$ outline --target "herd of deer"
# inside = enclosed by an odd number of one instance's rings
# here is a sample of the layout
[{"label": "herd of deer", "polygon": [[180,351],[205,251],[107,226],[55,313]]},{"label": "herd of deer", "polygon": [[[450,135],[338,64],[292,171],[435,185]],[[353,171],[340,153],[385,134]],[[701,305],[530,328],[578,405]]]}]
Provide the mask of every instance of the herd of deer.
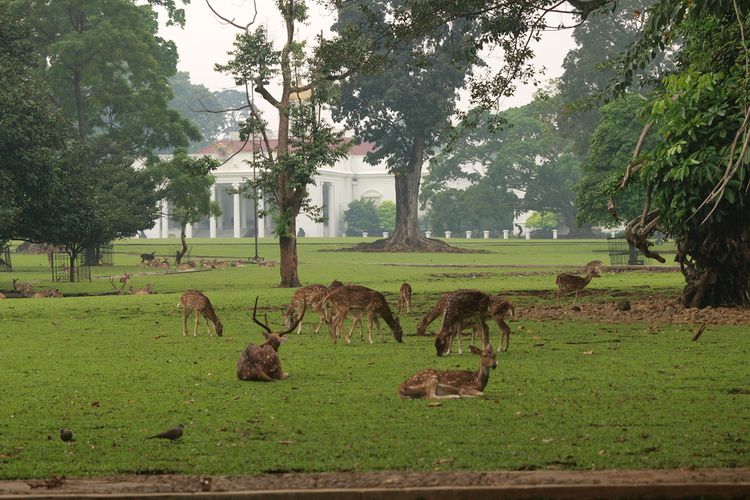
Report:
[{"label": "herd of deer", "polygon": [[[429,326],[438,316],[442,316],[442,327],[435,337],[434,343],[438,357],[450,354],[454,338],[458,338],[458,354],[462,353],[461,332],[472,327],[472,343],[481,332],[483,348],[469,346],[470,351],[480,357],[480,369],[476,371],[442,370],[428,369],[416,373],[399,386],[398,393],[403,398],[418,398],[437,399],[481,396],[489,378],[489,370],[497,367],[496,355],[490,342],[487,320],[492,318],[500,329],[501,337],[497,352],[509,350],[510,327],[505,321],[506,317],[515,313],[512,303],[499,295],[493,297],[479,290],[465,289],[443,294],[432,309],[420,320],[416,335],[425,335]],[[285,330],[275,331],[257,318],[257,296],[251,319],[263,329],[264,342],[259,345],[251,344],[243,351],[237,364],[237,377],[242,380],[271,381],[287,378],[287,374],[283,372],[278,351],[287,334],[295,330],[301,334],[303,316],[309,308],[320,316],[313,333],[318,333],[324,322],[328,325],[330,335],[334,344],[343,333],[345,319],[351,314],[352,326],[344,335],[345,343],[350,343],[351,335],[359,322],[360,338],[364,340],[363,315],[367,318],[369,343],[373,343],[372,334],[373,324],[384,341],[379,322],[380,318],[387,324],[397,342],[402,342],[403,330],[382,293],[361,285],[345,284],[335,279],[330,285],[309,285],[296,290],[284,314]],[[204,316],[208,335],[212,334],[209,323],[213,325],[216,336],[222,336],[223,327],[209,299],[200,291],[191,289],[182,294],[179,305],[183,311],[183,335],[187,335],[187,317],[195,312],[195,323],[193,335],[197,335],[200,316]],[[557,299],[575,293],[575,304],[580,292],[593,278],[600,276],[602,262],[592,261],[585,268],[585,277],[567,273],[558,274],[556,281],[558,286]],[[401,286],[398,302],[398,313],[411,312],[412,288],[407,282]]]}]

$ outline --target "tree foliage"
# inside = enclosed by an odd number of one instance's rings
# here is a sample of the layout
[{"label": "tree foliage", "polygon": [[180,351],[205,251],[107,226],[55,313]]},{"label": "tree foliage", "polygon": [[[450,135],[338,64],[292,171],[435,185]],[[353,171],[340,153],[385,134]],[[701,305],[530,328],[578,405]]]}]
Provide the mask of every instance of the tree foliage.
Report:
[{"label": "tree foliage", "polygon": [[558,218],[556,214],[551,212],[533,212],[526,221],[527,228],[543,231],[549,231],[558,227]]},{"label": "tree foliage", "polygon": [[365,232],[375,235],[380,228],[379,214],[378,209],[375,205],[373,200],[367,199],[361,199],[350,202],[347,208],[344,212],[344,219],[347,226],[347,230],[346,234],[350,236],[358,236]]},{"label": "tree foliage", "polygon": [[199,222],[204,216],[221,216],[221,210],[217,202],[211,200],[211,189],[214,183],[214,178],[209,174],[218,167],[218,161],[207,156],[197,157],[188,156],[185,150],[177,150],[169,160],[162,160],[150,166],[148,170],[154,178],[158,187],[158,197],[168,203],[169,217],[181,227],[181,236],[182,248],[177,254],[176,259],[178,265],[187,251],[186,236],[187,225]]},{"label": "tree foliage", "polygon": [[381,230],[391,232],[394,230],[396,222],[396,210],[397,212],[396,204],[387,200],[381,203],[378,207],[378,214],[379,226]]},{"label": "tree foliage", "polygon": [[749,56],[745,36],[750,26],[750,11],[746,4],[727,1],[686,3],[662,0],[649,9],[649,18],[641,38],[624,57],[622,88],[636,69],[647,63],[655,51],[674,48],[675,40],[681,40],[677,54],[677,72],[664,78],[650,104],[648,118],[660,134],[652,150],[637,158],[628,168],[626,179],[637,178],[645,186],[646,198],[642,214],[629,222],[627,234],[630,241],[650,255],[663,260],[659,255],[651,252],[648,235],[657,229],[674,238],[677,244],[677,258],[687,282],[683,295],[685,305],[696,307],[724,304],[750,304],[750,221],[748,217],[748,125],[750,114],[750,79],[748,65]]}]

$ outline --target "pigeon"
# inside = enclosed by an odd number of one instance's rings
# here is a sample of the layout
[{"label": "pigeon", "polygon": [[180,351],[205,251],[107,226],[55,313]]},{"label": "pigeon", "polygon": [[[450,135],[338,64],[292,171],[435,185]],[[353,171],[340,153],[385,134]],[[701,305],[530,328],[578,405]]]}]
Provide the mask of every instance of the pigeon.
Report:
[{"label": "pigeon", "polygon": [[60,431],[60,439],[65,442],[75,441],[74,440],[72,431],[61,428]]},{"label": "pigeon", "polygon": [[174,441],[181,437],[183,433],[184,425],[179,423],[177,426],[171,429],[165,431],[153,436],[148,437],[147,439],[152,439],[156,438],[163,439],[169,439],[170,441]]}]

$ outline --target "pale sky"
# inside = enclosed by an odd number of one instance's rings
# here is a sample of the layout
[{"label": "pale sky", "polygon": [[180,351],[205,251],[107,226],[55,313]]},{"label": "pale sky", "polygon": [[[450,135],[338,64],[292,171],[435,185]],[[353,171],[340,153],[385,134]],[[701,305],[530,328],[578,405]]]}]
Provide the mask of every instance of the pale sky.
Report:
[{"label": "pale sky", "polygon": [[[180,58],[178,69],[190,73],[191,82],[206,85],[211,91],[234,87],[232,79],[214,70],[214,64],[226,62],[235,37],[240,31],[216,18],[203,0],[192,0],[191,4],[184,6],[186,13],[186,24],[184,29],[163,26],[160,32],[163,37],[173,40],[177,45]],[[543,40],[534,46],[536,55],[534,63],[538,68],[546,68],[544,79],[558,77],[562,72],[562,63],[566,54],[573,46],[570,30],[544,32]],[[224,16],[239,24],[244,25],[251,21],[254,9],[252,0],[212,0],[212,6]],[[280,39],[284,35],[282,23],[273,0],[257,0],[258,10],[256,25],[266,25],[271,39]],[[310,24],[301,31],[298,38],[305,37],[311,38],[322,30],[327,32],[334,19],[332,14],[319,5],[310,5]],[[522,105],[530,101],[536,89],[532,85],[520,86],[515,96],[501,102],[502,108]],[[554,26],[564,23],[570,24],[570,19],[554,13],[549,19],[549,24]],[[490,56],[487,62],[492,67],[501,64],[500,59]]]}]

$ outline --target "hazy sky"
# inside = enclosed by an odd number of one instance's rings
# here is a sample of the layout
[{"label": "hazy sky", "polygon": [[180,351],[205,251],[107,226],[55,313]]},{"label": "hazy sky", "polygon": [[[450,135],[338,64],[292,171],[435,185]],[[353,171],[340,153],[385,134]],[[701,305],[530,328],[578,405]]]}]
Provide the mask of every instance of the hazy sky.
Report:
[{"label": "hazy sky", "polygon": [[[190,73],[192,82],[206,85],[211,91],[234,87],[233,81],[225,75],[214,71],[214,64],[226,61],[234,39],[239,30],[221,21],[212,14],[204,0],[192,0],[191,4],[184,7],[186,11],[186,24],[184,29],[162,26],[161,35],[177,43],[180,59],[177,69]],[[545,32],[542,42],[535,47],[536,56],[535,61],[536,67],[546,67],[545,78],[558,77],[562,71],[561,64],[566,53],[573,45],[570,30]],[[252,0],[212,0],[212,4],[223,16],[243,25],[251,21],[254,10]],[[283,27],[273,0],[257,0],[258,14],[255,25],[266,25],[271,38],[279,40],[283,34]],[[310,38],[322,30],[327,32],[334,19],[330,12],[318,5],[311,5],[310,22],[300,33],[299,39],[305,37]],[[503,108],[521,105],[530,101],[535,89],[531,86],[521,86],[513,98],[500,102]],[[551,17],[548,24],[557,25],[571,20],[560,17]],[[492,66],[501,64],[500,59],[490,56],[487,62]]]}]

